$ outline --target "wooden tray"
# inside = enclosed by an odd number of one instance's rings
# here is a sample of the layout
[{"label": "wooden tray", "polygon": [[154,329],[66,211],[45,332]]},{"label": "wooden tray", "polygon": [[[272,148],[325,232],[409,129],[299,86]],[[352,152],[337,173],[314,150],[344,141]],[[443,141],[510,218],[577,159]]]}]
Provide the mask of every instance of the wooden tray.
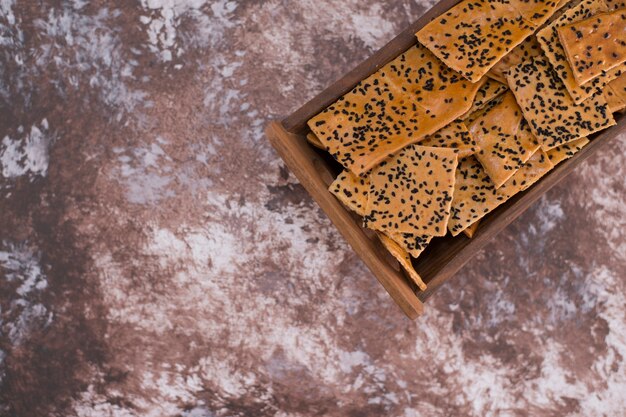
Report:
[{"label": "wooden tray", "polygon": [[408,49],[416,43],[415,33],[432,19],[456,4],[458,0],[443,0],[385,46],[317,96],[280,122],[274,121],[269,123],[266,130],[268,138],[287,166],[320,206],[352,247],[407,316],[413,320],[423,312],[423,303],[444,283],[448,280],[490,240],[520,215],[543,194],[626,127],[626,115],[617,116],[618,125],[592,136],[592,141],[572,158],[560,164],[529,189],[518,194],[485,217],[481,222],[476,234],[470,239],[461,234],[455,237],[447,236],[433,239],[429,246],[414,263],[415,268],[429,287],[422,292],[406,278],[398,263],[382,246],[373,232],[362,227],[360,218],[346,209],[327,189],[341,168],[327,153],[317,150],[306,141],[307,121],[349,91],[360,81]]}]

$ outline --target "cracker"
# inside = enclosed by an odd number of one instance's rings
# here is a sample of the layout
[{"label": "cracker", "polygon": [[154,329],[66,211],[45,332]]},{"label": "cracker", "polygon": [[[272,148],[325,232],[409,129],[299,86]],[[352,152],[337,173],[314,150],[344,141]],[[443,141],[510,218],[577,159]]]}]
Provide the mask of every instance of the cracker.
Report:
[{"label": "cracker", "polygon": [[626,1],[624,0],[604,0],[610,10],[613,10],[622,9],[626,8]]},{"label": "cracker", "polygon": [[309,127],[336,160],[357,175],[365,172],[390,154],[414,140],[418,140],[423,131],[423,125],[419,120],[423,119],[424,112],[395,86],[389,81],[384,72],[379,71],[358,84],[355,88],[309,121]]},{"label": "cracker", "polygon": [[377,230],[394,233],[409,233],[417,235],[445,236],[454,186],[455,171],[457,164],[457,150],[413,145],[402,150],[371,171],[370,176],[370,188],[364,221],[365,226]]},{"label": "cracker", "polygon": [[604,95],[607,101],[609,108],[610,112],[614,113],[622,110],[626,108],[626,72],[619,77],[607,84],[604,90]]},{"label": "cracker", "polygon": [[577,140],[564,144],[558,147],[552,149],[546,152],[549,159],[555,166],[561,162],[571,157],[589,143],[589,140],[586,138],[582,138]]},{"label": "cracker", "polygon": [[441,147],[445,148],[458,149],[458,157],[461,158],[471,155],[477,152],[479,148],[470,133],[466,125],[461,121],[457,120],[433,134],[428,136],[424,140],[419,142],[419,146]]},{"label": "cracker", "polygon": [[508,53],[493,66],[487,74],[489,77],[502,83],[506,83],[506,75],[509,69],[535,56],[541,55],[542,51],[539,43],[534,35],[527,38]]},{"label": "cracker", "polygon": [[331,184],[329,187],[330,192],[349,209],[361,216],[365,216],[365,209],[367,204],[369,189],[369,179],[366,177],[359,177],[347,170],[343,170]]},{"label": "cracker", "polygon": [[[444,126],[453,120],[449,120],[449,114],[456,114],[455,118],[465,113],[471,106],[477,91],[484,82],[472,83],[468,81],[457,72],[453,71],[442,62],[425,47],[418,43],[383,68],[391,81],[422,107],[428,110],[430,118],[434,120],[445,118],[446,122]],[[463,109],[462,113],[458,114],[459,109]]]},{"label": "cracker", "polygon": [[491,109],[499,104],[502,100],[504,95],[503,94],[494,98],[490,101],[486,103],[486,104],[483,108],[472,113],[465,117],[463,120],[466,126],[470,126],[476,119],[480,117]]},{"label": "cracker", "polygon": [[[369,177],[360,177],[353,174],[347,170],[343,170],[329,187],[329,191],[333,194],[349,209],[361,216],[364,216],[368,198],[370,185],[369,181]],[[430,241],[432,237],[423,235],[413,235],[409,233],[387,233],[393,240],[412,256],[417,258],[426,247]]]},{"label": "cracker", "polygon": [[626,9],[593,15],[592,17],[557,28],[558,36],[565,52],[578,85],[583,85],[595,78],[619,66],[626,61]]},{"label": "cracker", "polygon": [[[464,118],[479,110],[483,109],[488,103],[508,90],[508,87],[505,80],[503,83],[494,79],[486,78],[482,86],[478,90],[471,107],[461,118]],[[460,156],[461,159],[464,156]]]},{"label": "cracker", "polygon": [[565,86],[568,92],[576,104],[578,104],[602,90],[606,83],[617,76],[623,69],[617,68],[606,74],[593,80],[586,84],[580,86],[575,77],[570,64],[566,57],[566,54],[559,39],[558,28],[571,23],[579,21],[599,13],[607,10],[607,7],[603,0],[585,0],[567,10],[560,16],[537,33],[536,37],[547,58],[550,62]]},{"label": "cracker", "polygon": [[503,95],[503,99],[495,106],[482,114],[473,121],[469,127],[471,135],[475,138],[480,150],[475,156],[482,165],[485,171],[497,188],[503,185],[531,156],[541,146],[530,131],[527,124],[522,118],[522,113],[512,93],[508,92]]},{"label": "cracker", "polygon": [[529,36],[557,10],[560,2],[552,0],[525,1],[521,0],[502,1],[486,0],[464,0],[429,23],[416,34],[418,40],[428,48],[451,68],[460,73],[470,81],[477,82],[504,56]]},{"label": "cracker", "polygon": [[416,45],[358,84],[355,88],[308,122],[309,126],[333,157],[346,168],[359,175],[371,169],[391,154],[412,143],[417,142],[447,125],[468,110],[480,85],[470,83],[458,74],[448,69],[424,47]]},{"label": "cracker", "polygon": [[508,199],[514,196],[514,195],[527,189],[540,179],[544,175],[551,170],[554,166],[550,161],[546,153],[540,148],[517,173],[502,187],[498,191]]},{"label": "cracker", "polygon": [[454,237],[516,194],[528,188],[549,171],[553,165],[543,150],[539,149],[502,187],[496,188],[480,163],[472,156],[460,161],[456,174],[454,196],[448,226],[449,230]]},{"label": "cracker", "polygon": [[608,106],[604,98],[601,94],[596,95],[579,104],[575,104],[573,100],[569,95],[563,83],[554,71],[548,61],[542,57],[536,57],[511,69],[507,76],[508,83],[533,133],[544,149],[547,150],[567,142],[584,137],[615,124],[615,120],[608,111]]},{"label": "cracker", "polygon": [[408,253],[413,257],[416,258],[424,251],[432,239],[432,236],[422,235],[416,235],[408,233],[394,233],[388,232],[386,234]]},{"label": "cracker", "polygon": [[420,275],[415,271],[409,254],[396,242],[389,237],[382,233],[378,233],[378,237],[383,245],[399,263],[407,273],[411,279],[423,292],[427,287]]}]

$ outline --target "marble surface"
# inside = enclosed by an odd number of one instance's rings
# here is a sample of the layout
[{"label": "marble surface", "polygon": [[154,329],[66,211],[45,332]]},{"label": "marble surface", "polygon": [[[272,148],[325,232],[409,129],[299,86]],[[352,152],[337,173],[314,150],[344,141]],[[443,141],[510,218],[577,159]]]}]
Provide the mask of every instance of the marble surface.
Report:
[{"label": "marble surface", "polygon": [[0,0],[0,416],[403,416],[618,416],[626,410],[626,137],[616,139],[545,196],[502,233],[427,303],[426,315],[414,323],[406,319],[281,162],[262,133],[267,120],[288,114],[382,45],[431,6],[433,2],[352,0],[246,1],[208,0],[56,1]]}]

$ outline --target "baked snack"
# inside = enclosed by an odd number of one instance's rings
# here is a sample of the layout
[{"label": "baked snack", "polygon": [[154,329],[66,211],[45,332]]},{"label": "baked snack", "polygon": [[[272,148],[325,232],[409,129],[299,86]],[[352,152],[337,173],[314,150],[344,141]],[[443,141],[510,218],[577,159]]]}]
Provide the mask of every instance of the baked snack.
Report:
[{"label": "baked snack", "polygon": [[486,173],[480,163],[473,156],[460,161],[456,177],[455,187],[450,219],[448,226],[450,232],[454,237],[482,218],[517,193],[526,189],[538,180],[554,166],[544,152],[540,148],[523,167],[519,170],[501,187],[497,188]]},{"label": "baked snack", "polygon": [[469,110],[480,84],[472,84],[455,72],[448,68],[425,48],[417,45],[390,62],[366,79],[318,115],[309,120],[308,125],[323,145],[339,163],[359,176],[376,166],[388,156],[408,145],[419,141],[443,128]]},{"label": "baked snack", "polygon": [[477,152],[479,148],[476,142],[471,135],[467,127],[463,121],[457,120],[433,134],[428,136],[422,141],[418,142],[420,146],[440,147],[454,149],[458,150],[458,157],[461,158],[471,155]]},{"label": "baked snack", "polygon": [[533,33],[538,28],[561,6],[557,0],[536,0],[532,1],[518,0],[503,1],[489,0],[463,0],[446,12],[429,23],[416,34],[419,41],[428,48],[447,65],[473,82],[478,82],[501,59]]},{"label": "baked snack", "polygon": [[597,94],[577,105],[570,96],[563,83],[546,58],[536,57],[511,69],[507,76],[508,83],[533,133],[546,151],[560,145],[586,136],[614,125],[615,121],[610,113],[603,95]]},{"label": "baked snack", "polygon": [[364,220],[364,225],[369,228],[386,232],[436,236],[443,236],[446,232],[446,227],[450,213],[456,166],[458,161],[458,151],[450,149],[411,145],[373,169],[369,176],[370,187]]},{"label": "baked snack", "polygon": [[604,13],[596,14],[587,19],[559,27],[557,30],[560,41],[566,54],[575,78],[579,85],[583,85],[609,71],[619,66],[626,61],[626,9],[621,9]]},{"label": "baked snack", "polygon": [[522,117],[522,113],[513,95],[509,90],[496,105],[479,115],[469,126],[470,133],[475,139],[480,149],[475,156],[496,186],[500,187],[525,163],[540,146],[538,142],[530,130],[528,125]]},{"label": "baked snack", "polygon": [[609,111],[613,113],[616,112],[621,111],[626,108],[626,72],[620,76],[606,85],[603,91],[604,96],[608,104]]},{"label": "baked snack", "polygon": [[591,96],[600,92],[609,81],[619,76],[626,66],[619,66],[587,83],[581,84],[577,81],[560,40],[558,32],[562,28],[568,25],[585,19],[596,14],[609,10],[603,0],[585,0],[572,6],[557,18],[538,32],[536,38],[552,67],[563,83],[575,104],[579,104]]}]

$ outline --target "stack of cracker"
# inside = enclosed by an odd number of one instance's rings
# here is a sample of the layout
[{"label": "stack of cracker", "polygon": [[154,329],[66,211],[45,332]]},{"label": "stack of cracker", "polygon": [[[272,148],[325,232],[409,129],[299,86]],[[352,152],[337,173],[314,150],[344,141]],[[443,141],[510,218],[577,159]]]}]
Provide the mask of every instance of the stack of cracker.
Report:
[{"label": "stack of cracker", "polygon": [[306,139],[315,147],[328,152],[345,168],[328,188],[346,207],[362,217],[364,226],[377,232],[381,241],[421,290],[427,287],[411,264],[427,247],[432,240],[449,234],[456,236],[463,232],[468,239],[480,232],[480,221],[497,207],[534,184],[558,164],[572,156],[587,144],[591,135],[616,124],[612,113],[626,109],[626,10],[622,2],[598,0],[541,0],[529,1],[463,0],[416,33],[418,43],[358,84],[349,92],[309,121],[310,132]]}]

